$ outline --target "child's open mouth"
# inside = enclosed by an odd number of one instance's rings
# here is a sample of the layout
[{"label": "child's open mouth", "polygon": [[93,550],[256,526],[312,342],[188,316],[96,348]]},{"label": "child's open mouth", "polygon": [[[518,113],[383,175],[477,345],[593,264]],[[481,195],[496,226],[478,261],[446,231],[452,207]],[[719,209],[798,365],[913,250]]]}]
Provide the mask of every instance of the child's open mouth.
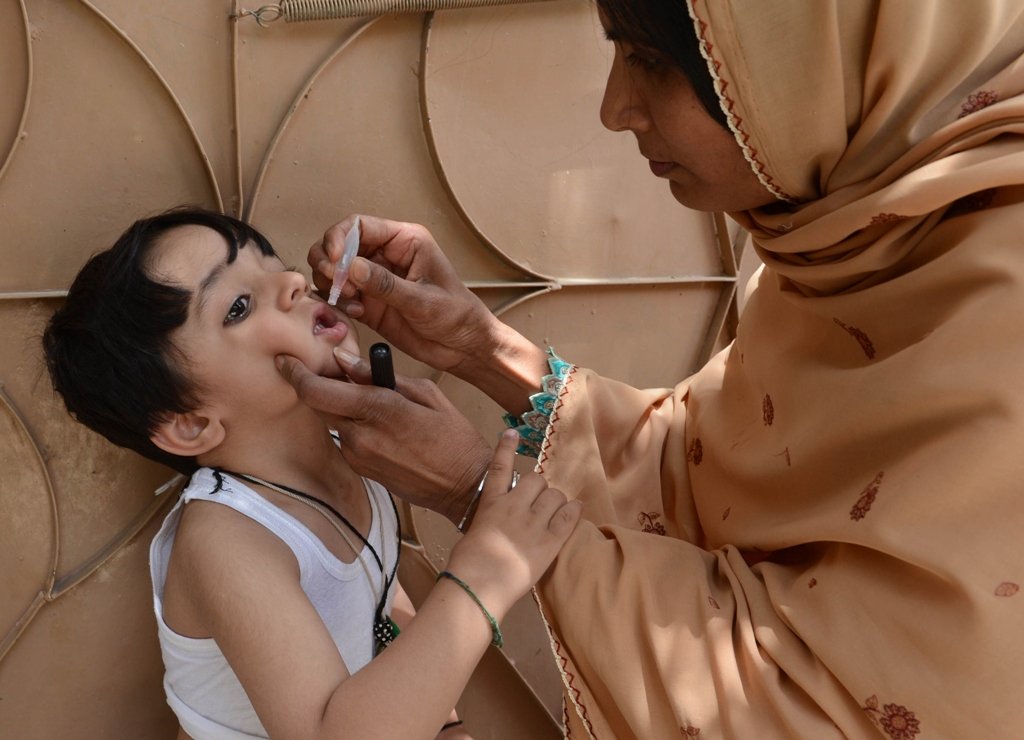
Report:
[{"label": "child's open mouth", "polygon": [[339,342],[347,336],[349,329],[348,325],[339,319],[334,309],[324,304],[316,306],[313,315],[313,326],[312,330],[314,335],[323,335],[336,341]]}]

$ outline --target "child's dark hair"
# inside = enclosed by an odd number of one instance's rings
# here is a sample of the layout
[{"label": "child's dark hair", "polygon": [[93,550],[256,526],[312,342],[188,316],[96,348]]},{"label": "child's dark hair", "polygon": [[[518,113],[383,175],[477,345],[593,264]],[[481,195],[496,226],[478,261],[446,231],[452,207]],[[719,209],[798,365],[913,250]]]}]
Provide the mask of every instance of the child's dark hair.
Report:
[{"label": "child's dark hair", "polygon": [[133,223],[111,248],[90,258],[72,283],[65,303],[51,318],[42,337],[45,356],[53,387],[62,397],[69,414],[116,445],[128,448],[186,474],[195,470],[196,460],[169,454],[152,443],[150,437],[167,414],[187,412],[198,408],[197,391],[187,376],[185,362],[171,341],[171,334],[187,320],[191,296],[189,290],[155,281],[146,272],[150,252],[161,236],[178,227],[193,225],[211,228],[225,238],[229,264],[246,244],[252,243],[265,255],[276,254],[267,239],[250,225],[221,213],[193,207],[181,207]]},{"label": "child's dark hair", "polygon": [[728,129],[727,119],[717,95],[707,61],[701,53],[698,38],[685,2],[666,2],[662,0],[595,0],[608,20],[612,35],[627,42],[659,52],[677,67],[689,81],[706,112],[723,127]]}]

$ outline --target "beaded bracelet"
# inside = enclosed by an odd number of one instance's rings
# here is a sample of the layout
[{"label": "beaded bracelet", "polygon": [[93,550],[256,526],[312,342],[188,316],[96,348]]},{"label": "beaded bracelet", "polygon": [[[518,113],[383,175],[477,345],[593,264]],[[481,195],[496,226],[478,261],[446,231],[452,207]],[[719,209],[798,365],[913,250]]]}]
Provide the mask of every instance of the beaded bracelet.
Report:
[{"label": "beaded bracelet", "polygon": [[446,570],[439,573],[436,580],[439,581],[443,578],[451,580],[459,586],[468,594],[481,610],[491,626],[493,638],[491,644],[496,647],[501,648],[503,645],[503,637],[497,621],[490,613],[469,586],[463,581],[449,571]]},{"label": "beaded bracelet", "polygon": [[530,396],[529,400],[532,408],[519,417],[507,413],[502,417],[507,426],[516,430],[520,436],[520,443],[517,449],[517,454],[538,458],[555,404],[562,385],[572,366],[557,356],[552,347],[547,347],[548,363],[552,372],[541,379],[541,391]]}]

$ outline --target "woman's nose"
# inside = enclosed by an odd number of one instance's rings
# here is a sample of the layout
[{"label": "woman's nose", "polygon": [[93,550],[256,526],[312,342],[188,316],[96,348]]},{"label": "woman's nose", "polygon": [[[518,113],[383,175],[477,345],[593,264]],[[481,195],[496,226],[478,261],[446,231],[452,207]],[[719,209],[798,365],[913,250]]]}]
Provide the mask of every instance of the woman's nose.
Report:
[{"label": "woman's nose", "polygon": [[610,130],[618,132],[630,130],[639,132],[649,127],[649,119],[642,96],[631,76],[621,52],[617,50],[608,78],[600,110],[600,117],[603,125]]},{"label": "woman's nose", "polygon": [[293,271],[287,271],[282,273],[281,283],[279,293],[280,306],[285,309],[289,308],[297,301],[309,292],[309,287],[305,278],[301,273]]}]

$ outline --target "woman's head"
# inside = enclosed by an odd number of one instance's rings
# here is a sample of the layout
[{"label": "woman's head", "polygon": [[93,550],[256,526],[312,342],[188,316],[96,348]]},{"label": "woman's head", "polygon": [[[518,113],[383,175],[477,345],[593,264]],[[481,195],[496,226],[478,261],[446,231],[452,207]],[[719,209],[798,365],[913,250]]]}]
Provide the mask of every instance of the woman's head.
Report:
[{"label": "woman's head", "polygon": [[608,37],[612,40],[618,40],[637,48],[655,52],[679,70],[689,82],[705,111],[723,128],[729,129],[705,59],[701,52],[685,2],[667,2],[656,0],[597,0]]},{"label": "woman's head", "polygon": [[631,131],[637,138],[641,154],[649,160],[653,175],[667,179],[673,196],[684,205],[700,210],[740,211],[765,205],[776,200],[757,178],[728,125],[685,3],[614,0],[598,0],[599,14],[607,36],[615,45],[615,54],[601,110],[603,125],[614,131]]}]

